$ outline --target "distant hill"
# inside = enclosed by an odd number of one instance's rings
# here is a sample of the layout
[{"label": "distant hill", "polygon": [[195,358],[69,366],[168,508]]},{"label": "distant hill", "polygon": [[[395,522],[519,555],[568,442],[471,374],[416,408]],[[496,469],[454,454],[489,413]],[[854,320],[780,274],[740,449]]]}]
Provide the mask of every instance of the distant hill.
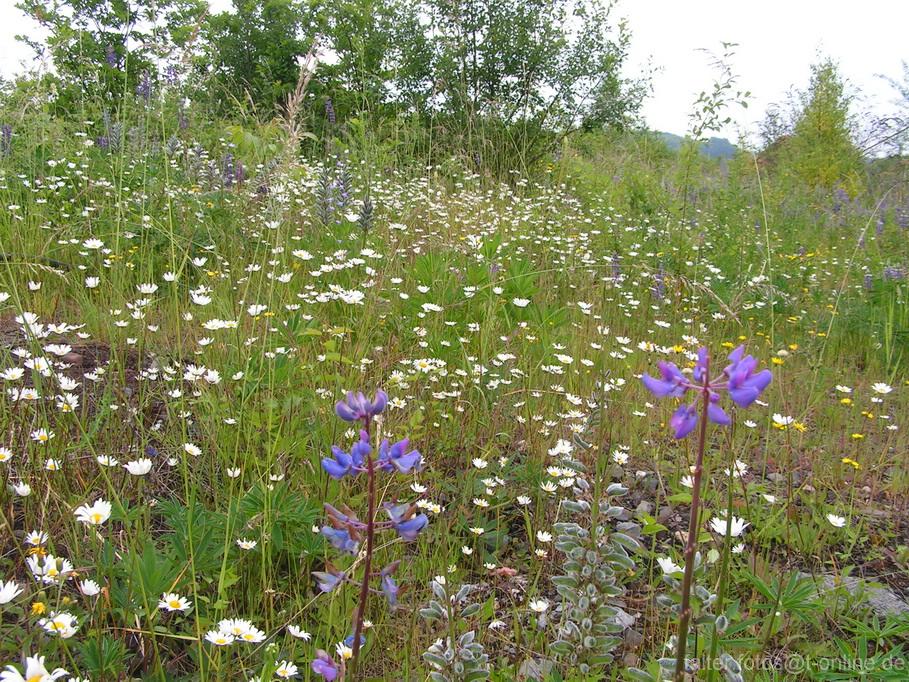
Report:
[{"label": "distant hill", "polygon": [[[737,147],[725,138],[710,137],[707,141],[703,143],[701,149],[702,153],[711,158],[731,158],[737,150]],[[676,151],[680,148],[685,138],[668,132],[657,132],[657,134],[671,150]]]}]

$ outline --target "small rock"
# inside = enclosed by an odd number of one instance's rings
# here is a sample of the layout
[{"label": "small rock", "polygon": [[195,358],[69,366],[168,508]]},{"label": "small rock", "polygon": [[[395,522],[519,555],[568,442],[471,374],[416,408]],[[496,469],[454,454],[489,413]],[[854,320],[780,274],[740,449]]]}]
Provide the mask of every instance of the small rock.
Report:
[{"label": "small rock", "polygon": [[650,501],[642,500],[637,506],[635,511],[638,513],[648,514],[648,515],[652,514],[653,509],[653,505]]},{"label": "small rock", "polygon": [[622,609],[617,607],[616,619],[619,624],[624,628],[628,628],[632,627],[635,623],[637,619],[635,615],[630,614]]},{"label": "small rock", "polygon": [[522,663],[518,671],[518,679],[540,681],[547,679],[553,668],[553,662],[544,660],[537,661],[530,659],[525,659]]},{"label": "small rock", "polygon": [[[909,613],[909,604],[888,587],[875,585],[855,576],[849,576],[842,578],[828,574],[824,574],[817,579],[820,583],[820,589],[824,591],[831,591],[843,586],[853,597],[862,598],[876,615],[880,617],[897,616],[904,616]],[[809,574],[802,573],[801,576],[807,579],[817,580]]]},{"label": "small rock", "polygon": [[624,655],[622,660],[625,667],[637,667],[640,662],[640,657],[632,652],[629,652]]},{"label": "small rock", "polygon": [[643,635],[639,632],[633,629],[627,629],[624,634],[625,643],[627,647],[635,648],[639,646],[643,643],[644,639]]},{"label": "small rock", "polygon": [[781,484],[785,482],[786,478],[783,474],[776,472],[771,472],[766,475],[769,481],[776,483]]}]

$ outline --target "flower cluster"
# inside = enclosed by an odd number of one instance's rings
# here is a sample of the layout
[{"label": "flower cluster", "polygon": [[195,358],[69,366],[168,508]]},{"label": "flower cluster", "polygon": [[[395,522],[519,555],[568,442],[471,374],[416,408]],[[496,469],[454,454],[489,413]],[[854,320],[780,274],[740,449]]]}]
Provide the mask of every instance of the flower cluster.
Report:
[{"label": "flower cluster", "polygon": [[[337,416],[346,422],[360,422],[361,428],[358,439],[347,452],[336,446],[332,446],[332,456],[321,460],[323,469],[332,479],[357,478],[361,473],[367,476],[369,513],[365,521],[360,520],[354,512],[345,505],[341,509],[325,502],[326,522],[319,531],[335,549],[345,554],[356,556],[364,539],[366,543],[365,556],[359,603],[354,624],[354,632],[345,643],[345,652],[350,651],[350,658],[355,658],[364,639],[361,633],[370,579],[377,576],[380,580],[380,588],[391,608],[396,608],[399,589],[394,577],[401,561],[393,561],[375,574],[371,573],[375,531],[394,530],[403,541],[413,542],[429,522],[416,503],[384,503],[383,507],[388,517],[385,521],[376,521],[377,501],[375,480],[378,471],[389,473],[407,473],[419,471],[422,465],[422,457],[419,451],[410,449],[407,437],[393,444],[387,438],[382,441],[374,459],[371,434],[374,419],[385,410],[388,400],[386,392],[379,390],[371,401],[361,393],[350,393],[334,407]],[[327,570],[312,573],[321,592],[330,592],[345,582],[354,582],[347,571],[341,571],[328,564]],[[312,663],[312,670],[327,680],[334,680],[340,669],[327,652],[320,650]]]},{"label": "flower cluster", "polygon": [[[729,363],[720,375],[711,380],[709,376],[709,356],[705,346],[699,349],[691,380],[672,362],[659,362],[660,378],[655,378],[645,373],[642,380],[647,389],[657,397],[683,397],[688,390],[707,393],[707,416],[712,423],[729,426],[731,419],[719,404],[720,391],[727,391],[734,404],[742,408],[750,406],[771,382],[773,374],[767,369],[756,372],[758,362],[752,355],[744,355],[744,345],[736,348],[728,357]],[[685,438],[698,424],[697,402],[681,405],[671,417],[670,424],[677,439]]]}]

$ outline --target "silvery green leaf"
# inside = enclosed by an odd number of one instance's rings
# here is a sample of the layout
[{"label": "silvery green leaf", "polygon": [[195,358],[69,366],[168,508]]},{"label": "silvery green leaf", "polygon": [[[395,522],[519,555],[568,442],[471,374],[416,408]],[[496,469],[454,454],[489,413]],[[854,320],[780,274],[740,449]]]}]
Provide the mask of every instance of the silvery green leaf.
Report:
[{"label": "silvery green leaf", "polygon": [[469,585],[462,585],[456,594],[455,599],[456,603],[457,602],[463,601],[470,593],[472,589],[472,586],[468,584]]},{"label": "silvery green leaf", "polygon": [[628,488],[618,482],[614,482],[608,486],[606,491],[606,495],[610,497],[618,497],[623,496],[628,493]]},{"label": "silvery green leaf", "polygon": [[720,655],[719,660],[721,666],[723,667],[724,671],[727,670],[737,675],[741,673],[742,669],[739,663],[730,655],[724,652]]},{"label": "silvery green leaf", "polygon": [[715,625],[717,632],[721,634],[725,632],[728,627],[729,623],[728,618],[724,615],[719,615],[715,621]]},{"label": "silvery green leaf", "polygon": [[470,617],[474,615],[481,609],[482,605],[480,604],[471,604],[463,609],[462,613],[462,617],[466,618]]},{"label": "silvery green leaf", "polygon": [[447,663],[445,659],[439,655],[433,654],[429,652],[424,652],[423,657],[427,662],[440,668],[444,668],[447,667]]},{"label": "silvery green leaf", "polygon": [[641,546],[639,542],[633,538],[623,533],[612,533],[611,539],[615,542],[633,551],[639,550]]},{"label": "silvery green leaf", "polygon": [[444,587],[438,582],[432,579],[431,583],[431,588],[435,596],[440,600],[444,602],[448,602],[448,598]]},{"label": "silvery green leaf", "polygon": [[555,653],[563,655],[569,653],[573,648],[572,644],[566,641],[562,640],[557,640],[550,645],[550,650]]}]

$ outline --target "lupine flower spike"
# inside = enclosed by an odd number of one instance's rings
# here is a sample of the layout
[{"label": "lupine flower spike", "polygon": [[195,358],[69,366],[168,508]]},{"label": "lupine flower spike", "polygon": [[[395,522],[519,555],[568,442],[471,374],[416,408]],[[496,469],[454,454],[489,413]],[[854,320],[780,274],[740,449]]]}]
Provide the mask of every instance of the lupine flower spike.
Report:
[{"label": "lupine flower spike", "polygon": [[674,680],[679,682],[683,679],[686,663],[685,657],[689,624],[691,616],[690,595],[695,561],[702,474],[708,421],[723,426],[731,424],[731,418],[719,404],[721,392],[727,392],[735,405],[742,408],[750,406],[770,384],[773,375],[766,369],[757,372],[758,361],[751,355],[744,355],[744,346],[739,346],[728,357],[729,363],[717,377],[710,379],[710,362],[707,348],[700,347],[690,380],[673,362],[659,362],[660,377],[656,378],[645,373],[642,378],[645,387],[657,397],[683,398],[688,391],[698,392],[701,405],[700,415],[698,411],[698,400],[678,407],[669,420],[676,439],[684,438],[699,426],[699,439],[693,476],[688,535],[684,555],[686,559],[682,588],[682,598]]},{"label": "lupine flower spike", "polygon": [[[321,459],[322,467],[331,478],[339,480],[365,473],[368,480],[368,516],[362,522],[353,511],[342,505],[341,510],[325,502],[326,522],[320,530],[323,537],[339,552],[356,556],[364,539],[366,544],[359,598],[354,620],[353,634],[345,642],[346,651],[355,669],[359,651],[366,638],[363,634],[363,621],[372,578],[379,576],[381,590],[392,609],[397,605],[399,587],[393,577],[399,566],[399,561],[392,562],[376,574],[371,573],[375,532],[393,529],[403,541],[413,542],[428,524],[428,518],[411,503],[384,503],[389,520],[377,521],[376,475],[378,471],[404,474],[419,471],[422,465],[422,456],[419,451],[410,449],[409,439],[405,438],[393,444],[386,438],[379,446],[377,458],[373,458],[371,436],[373,419],[385,410],[389,398],[380,389],[370,401],[362,392],[348,392],[344,400],[336,402],[335,410],[338,417],[347,422],[360,422],[362,426],[357,442],[347,451],[333,445],[332,456]],[[327,565],[326,570],[312,573],[321,592],[331,592],[347,581],[354,582],[347,573]],[[327,680],[334,680],[343,672],[324,651],[320,650],[312,663],[312,670]]]}]

